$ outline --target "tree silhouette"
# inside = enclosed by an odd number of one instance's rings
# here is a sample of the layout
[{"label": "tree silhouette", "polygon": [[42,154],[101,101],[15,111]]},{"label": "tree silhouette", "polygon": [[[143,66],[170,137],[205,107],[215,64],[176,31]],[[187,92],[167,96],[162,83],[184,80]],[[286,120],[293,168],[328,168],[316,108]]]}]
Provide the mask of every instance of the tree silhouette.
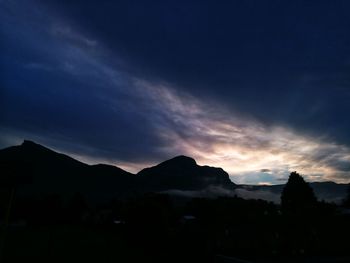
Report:
[{"label": "tree silhouette", "polygon": [[281,200],[282,211],[289,213],[289,212],[293,213],[298,212],[307,212],[311,208],[315,206],[317,202],[317,200],[313,191],[309,184],[296,172],[292,172],[290,175],[287,183],[282,191]]}]

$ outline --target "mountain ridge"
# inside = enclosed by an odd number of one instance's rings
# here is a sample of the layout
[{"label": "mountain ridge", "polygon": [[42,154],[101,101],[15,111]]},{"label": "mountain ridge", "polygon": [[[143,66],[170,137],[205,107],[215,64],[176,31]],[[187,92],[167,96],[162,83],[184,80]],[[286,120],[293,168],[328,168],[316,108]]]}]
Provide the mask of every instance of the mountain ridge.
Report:
[{"label": "mountain ridge", "polygon": [[[33,181],[22,186],[24,194],[39,194],[56,193],[65,195],[79,192],[93,199],[100,200],[130,196],[134,194],[149,192],[159,192],[190,195],[205,195],[209,192],[211,196],[227,195],[231,196],[236,195],[250,199],[262,199],[277,202],[284,185],[238,185],[231,181],[228,174],[222,168],[198,165],[194,159],[188,156],[180,155],[157,164],[143,169],[136,174],[131,173],[113,165],[103,164],[96,164],[90,165],[79,161],[67,155],[55,151],[29,140],[24,140],[22,144],[0,150],[0,169],[7,171],[6,165],[15,166],[21,166],[21,174],[25,169],[26,165],[32,169]],[[339,202],[346,192],[347,184],[339,184],[331,182],[311,182],[310,184],[319,198],[327,200]],[[8,180],[5,175],[1,181]]]},{"label": "mountain ridge", "polygon": [[169,190],[173,189],[190,190],[199,190],[204,189],[209,186],[216,186],[230,189],[234,189],[236,185],[230,180],[228,173],[221,168],[206,166],[199,166],[193,158],[182,155],[180,155],[154,166],[143,169],[136,175],[141,177],[146,185],[153,181],[152,187],[158,190]]},{"label": "mountain ridge", "polygon": [[[21,145],[13,146],[0,150],[0,162],[3,166],[10,163],[13,166],[18,166],[23,164],[31,166],[33,179],[31,184],[20,186],[25,194],[44,194],[49,193],[68,194],[73,195],[76,191],[95,199],[118,198],[132,195],[134,193],[165,191],[171,189],[178,189],[182,190],[191,189],[198,190],[207,187],[214,182],[232,184],[227,173],[220,168],[198,166],[194,159],[184,156],[177,156],[155,166],[166,171],[177,170],[177,175],[181,177],[180,184],[172,184],[170,173],[163,174],[163,176],[156,178],[152,176],[147,176],[147,171],[153,171],[154,167],[145,168],[136,175],[128,172],[116,166],[104,164],[99,164],[89,165],[79,161],[67,155],[56,152],[44,146],[25,139]],[[181,171],[190,171],[185,172],[186,176],[180,176]],[[220,182],[219,177],[225,177]],[[207,179],[212,177],[216,179],[211,180]],[[139,176],[145,174],[145,176]]]}]

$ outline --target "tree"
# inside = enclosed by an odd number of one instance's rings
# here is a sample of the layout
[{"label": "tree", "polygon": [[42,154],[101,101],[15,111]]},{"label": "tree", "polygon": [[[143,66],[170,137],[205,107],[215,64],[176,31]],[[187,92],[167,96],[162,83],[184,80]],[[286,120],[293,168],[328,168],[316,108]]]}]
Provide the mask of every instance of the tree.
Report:
[{"label": "tree", "polygon": [[315,207],[317,200],[313,191],[309,184],[296,172],[292,172],[290,175],[287,183],[282,191],[281,200],[282,211],[285,212],[290,213],[309,212],[309,209]]}]

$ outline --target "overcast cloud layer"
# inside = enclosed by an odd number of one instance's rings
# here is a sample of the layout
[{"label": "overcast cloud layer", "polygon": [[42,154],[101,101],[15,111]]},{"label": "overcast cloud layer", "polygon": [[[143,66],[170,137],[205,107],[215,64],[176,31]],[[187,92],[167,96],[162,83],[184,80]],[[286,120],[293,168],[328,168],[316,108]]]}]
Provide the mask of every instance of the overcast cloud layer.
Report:
[{"label": "overcast cloud layer", "polygon": [[141,1],[20,1],[2,0],[0,15],[1,28],[0,147],[19,143],[25,138],[34,140],[90,163],[101,162],[111,163],[133,172],[179,154],[193,156],[199,164],[223,167],[230,175],[233,181],[240,183],[283,183],[291,170],[299,171],[312,181],[333,180],[339,182],[349,182],[350,170],[350,122],[347,114],[350,110],[350,81],[349,77],[350,21],[346,11],[349,7],[346,1],[295,1],[287,5],[274,1],[242,1],[233,5],[202,1],[160,1],[145,4]]}]

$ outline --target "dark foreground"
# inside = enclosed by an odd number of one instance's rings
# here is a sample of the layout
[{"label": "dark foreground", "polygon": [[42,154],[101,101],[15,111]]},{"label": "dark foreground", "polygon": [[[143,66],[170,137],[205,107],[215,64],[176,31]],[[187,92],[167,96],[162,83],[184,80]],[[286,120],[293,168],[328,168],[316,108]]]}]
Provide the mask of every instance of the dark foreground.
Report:
[{"label": "dark foreground", "polygon": [[61,201],[53,196],[38,200],[18,199],[12,215],[12,220],[4,240],[2,231],[1,239],[4,243],[3,249],[2,262],[210,262],[349,262],[350,256],[349,248],[350,226],[350,219],[343,208],[331,204],[319,203],[318,206],[298,214],[288,214],[282,213],[279,206],[260,200],[245,200],[238,198],[175,200],[166,195],[149,194],[123,201],[115,201],[102,205],[88,206],[79,195],[68,201]]}]

